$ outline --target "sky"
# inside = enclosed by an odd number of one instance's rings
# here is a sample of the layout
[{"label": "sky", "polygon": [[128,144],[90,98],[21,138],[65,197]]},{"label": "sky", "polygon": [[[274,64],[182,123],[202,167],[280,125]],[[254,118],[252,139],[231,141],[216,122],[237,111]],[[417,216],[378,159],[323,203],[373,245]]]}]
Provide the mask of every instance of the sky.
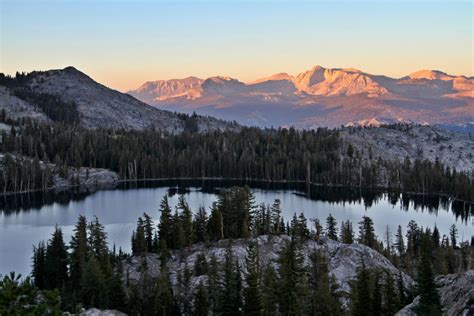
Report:
[{"label": "sky", "polygon": [[296,74],[318,65],[331,68],[356,68],[370,73],[401,77],[421,69],[438,69],[451,74],[473,76],[473,0],[428,1],[388,0],[336,0],[330,1],[240,0],[178,0],[172,1],[130,0],[0,0],[0,72],[11,74],[22,71],[57,69],[72,65],[103,84],[122,91],[132,90],[149,80],[183,78],[192,75],[204,78],[216,75],[230,76],[243,81],[249,81],[281,72]]}]

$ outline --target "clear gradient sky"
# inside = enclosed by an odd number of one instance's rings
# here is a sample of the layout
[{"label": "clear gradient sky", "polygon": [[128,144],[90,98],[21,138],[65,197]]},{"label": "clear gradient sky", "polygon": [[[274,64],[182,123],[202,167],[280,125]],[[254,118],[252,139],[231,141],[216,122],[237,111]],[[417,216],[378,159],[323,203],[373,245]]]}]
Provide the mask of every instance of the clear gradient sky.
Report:
[{"label": "clear gradient sky", "polygon": [[227,75],[246,81],[280,72],[299,73],[317,64],[327,67],[354,67],[372,73],[400,77],[420,69],[437,69],[453,74],[474,75],[473,62],[473,0],[419,1],[354,0],[318,1],[263,0],[249,1],[225,0],[154,1],[148,0],[0,0],[0,72],[13,74],[17,71],[47,70],[72,65],[88,74],[101,83],[123,91],[133,89],[149,80],[180,78],[192,75],[205,78],[214,75]]}]

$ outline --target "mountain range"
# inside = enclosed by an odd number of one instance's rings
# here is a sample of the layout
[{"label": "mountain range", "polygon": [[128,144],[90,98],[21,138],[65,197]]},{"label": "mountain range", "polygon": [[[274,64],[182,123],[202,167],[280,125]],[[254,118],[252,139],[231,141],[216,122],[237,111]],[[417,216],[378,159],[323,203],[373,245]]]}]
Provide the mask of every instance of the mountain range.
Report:
[{"label": "mountain range", "polygon": [[293,126],[297,128],[336,127],[343,125],[378,125],[386,123],[411,122],[423,124],[450,126],[460,128],[472,125],[474,121],[474,78],[470,77],[450,75],[436,70],[421,70],[401,78],[392,78],[387,76],[370,74],[356,69],[332,69],[316,66],[295,76],[283,73],[245,83],[230,77],[218,76],[205,79],[194,77],[179,79],[151,81],[128,93],[144,102],[161,109],[190,113],[194,112],[227,120],[234,120],[243,125],[253,125],[262,127],[277,126]]}]

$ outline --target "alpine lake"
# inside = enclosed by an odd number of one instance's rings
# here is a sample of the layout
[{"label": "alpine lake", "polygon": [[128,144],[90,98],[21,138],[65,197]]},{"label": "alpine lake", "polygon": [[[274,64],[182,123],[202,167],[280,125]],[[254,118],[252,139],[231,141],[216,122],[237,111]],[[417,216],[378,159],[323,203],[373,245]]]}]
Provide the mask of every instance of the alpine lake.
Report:
[{"label": "alpine lake", "polygon": [[380,240],[385,240],[387,228],[394,241],[394,236],[399,224],[405,234],[408,223],[413,220],[421,227],[438,227],[441,236],[449,234],[450,227],[455,224],[458,230],[458,241],[471,241],[474,235],[474,204],[434,195],[416,195],[341,187],[333,187],[310,185],[303,183],[261,182],[214,180],[167,180],[163,181],[148,181],[120,184],[117,188],[90,192],[85,191],[45,192],[0,196],[0,274],[4,275],[13,270],[25,276],[30,273],[33,246],[44,240],[49,239],[56,225],[62,228],[64,234],[65,242],[69,243],[72,232],[79,215],[85,215],[89,222],[96,215],[107,231],[109,247],[131,252],[130,239],[138,218],[145,212],[150,215],[157,225],[160,216],[159,205],[164,195],[168,196],[170,205],[174,208],[177,204],[179,195],[183,195],[194,212],[202,205],[209,212],[209,208],[217,198],[220,191],[235,186],[248,185],[254,194],[256,206],[262,203],[271,205],[275,199],[280,199],[285,221],[290,221],[295,213],[303,213],[308,220],[309,225],[313,226],[311,219],[318,218],[324,227],[326,218],[331,213],[337,220],[339,226],[342,221],[351,220],[357,237],[358,225],[364,215],[369,216],[374,221],[375,231]]}]

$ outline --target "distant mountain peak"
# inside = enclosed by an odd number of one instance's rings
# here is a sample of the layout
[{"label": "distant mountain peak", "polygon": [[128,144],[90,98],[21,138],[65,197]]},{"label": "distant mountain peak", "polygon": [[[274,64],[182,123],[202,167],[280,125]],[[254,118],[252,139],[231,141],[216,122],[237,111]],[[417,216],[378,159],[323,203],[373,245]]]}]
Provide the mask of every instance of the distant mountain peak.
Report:
[{"label": "distant mountain peak", "polygon": [[346,72],[362,73],[362,71],[358,69],[354,68],[343,68],[342,70]]},{"label": "distant mountain peak", "polygon": [[250,84],[256,84],[268,81],[277,81],[286,80],[291,81],[295,78],[294,77],[285,72],[281,72],[270,76],[268,77],[261,78],[254,81],[247,83]]},{"label": "distant mountain peak", "polygon": [[238,82],[238,80],[227,76],[214,76],[206,79],[205,81],[211,81],[215,83],[235,82]]},{"label": "distant mountain peak", "polygon": [[431,70],[423,69],[425,70],[420,70],[410,74],[409,77],[412,79],[419,79],[438,80],[450,80],[454,77],[449,75],[444,72],[437,70]]},{"label": "distant mountain peak", "polygon": [[333,68],[335,69],[325,68],[319,66],[315,66],[310,70],[299,74],[294,81],[297,89],[312,95],[347,95],[366,94],[370,96],[378,96],[387,93],[388,90],[375,81],[371,76],[353,68],[343,69]]},{"label": "distant mountain peak", "polygon": [[243,90],[245,86],[245,84],[241,82],[236,79],[229,77],[219,76],[215,76],[207,79],[201,84],[201,88],[204,94],[216,94],[221,95],[234,94]]}]

